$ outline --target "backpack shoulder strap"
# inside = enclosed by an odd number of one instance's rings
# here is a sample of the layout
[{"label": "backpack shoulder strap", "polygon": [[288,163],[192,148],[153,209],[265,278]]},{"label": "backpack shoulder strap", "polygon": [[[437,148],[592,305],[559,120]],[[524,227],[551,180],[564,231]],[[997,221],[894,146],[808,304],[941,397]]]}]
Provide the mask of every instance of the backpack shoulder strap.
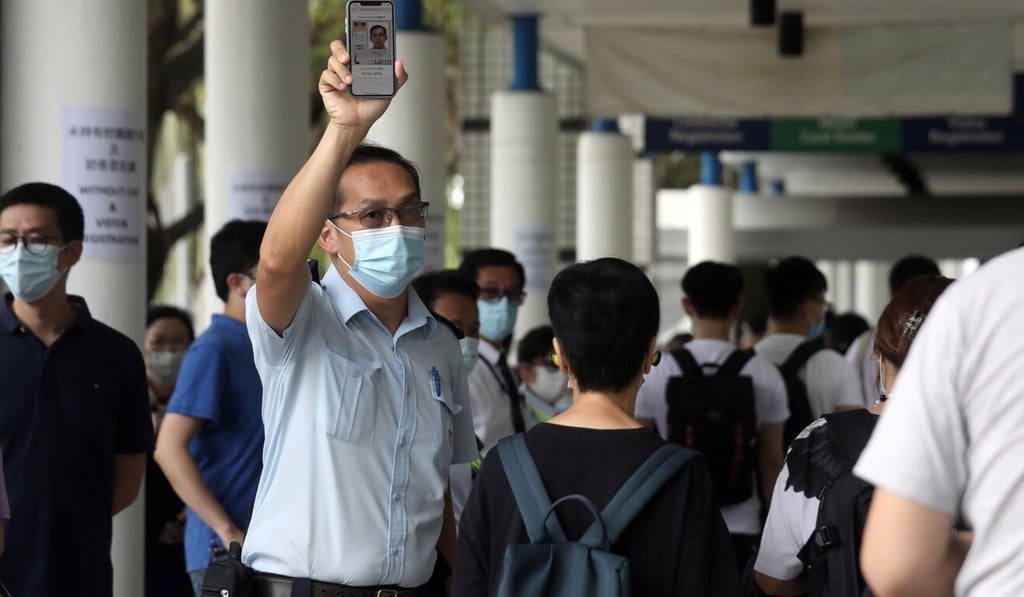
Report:
[{"label": "backpack shoulder strap", "polygon": [[850,462],[851,467],[864,449],[872,433],[878,417],[865,409],[826,414],[824,417],[838,439]]},{"label": "backpack shoulder strap", "polygon": [[718,369],[718,375],[733,376],[737,376],[755,354],[752,349],[735,349]]},{"label": "backpack shoulder strap", "polygon": [[684,376],[703,376],[703,371],[690,352],[684,348],[680,348],[670,353],[679,364]]},{"label": "backpack shoulder strap", "polygon": [[501,439],[497,446],[503,467],[529,537],[532,543],[543,542],[546,536],[555,542],[566,542],[565,535],[556,517],[547,515],[552,505],[534,461],[527,448],[524,436],[520,433]]},{"label": "backpack shoulder strap", "polygon": [[[671,478],[682,469],[685,464],[699,453],[675,444],[666,444],[653,453],[629,478],[612,498],[601,513],[607,533],[608,544],[613,544],[625,530],[631,521]],[[599,523],[595,522],[578,542],[593,547],[600,545],[602,537]]]},{"label": "backpack shoulder strap", "polygon": [[798,370],[803,367],[812,356],[825,348],[822,340],[819,338],[806,341],[797,346],[782,364],[780,368],[785,375],[795,375]]}]

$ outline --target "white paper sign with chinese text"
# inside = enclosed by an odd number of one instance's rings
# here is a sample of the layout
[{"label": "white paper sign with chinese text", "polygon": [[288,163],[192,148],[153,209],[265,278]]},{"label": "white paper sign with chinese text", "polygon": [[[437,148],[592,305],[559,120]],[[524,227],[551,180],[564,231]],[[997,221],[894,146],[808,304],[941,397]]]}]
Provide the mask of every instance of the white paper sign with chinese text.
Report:
[{"label": "white paper sign with chinese text", "polygon": [[142,261],[144,255],[143,238],[143,216],[146,197],[144,185],[146,173],[146,131],[142,116],[135,111],[118,108],[79,106],[65,106],[63,110],[62,151],[62,186],[79,200],[85,217],[83,257],[127,261]]},{"label": "white paper sign with chinese text", "polygon": [[514,253],[517,259],[524,267],[526,278],[526,292],[545,297],[555,273],[555,232],[553,227],[549,226],[519,225],[514,228]]},{"label": "white paper sign with chinese text", "polygon": [[229,172],[229,218],[234,219],[267,221],[281,196],[292,178],[289,174],[256,170],[237,170]]}]

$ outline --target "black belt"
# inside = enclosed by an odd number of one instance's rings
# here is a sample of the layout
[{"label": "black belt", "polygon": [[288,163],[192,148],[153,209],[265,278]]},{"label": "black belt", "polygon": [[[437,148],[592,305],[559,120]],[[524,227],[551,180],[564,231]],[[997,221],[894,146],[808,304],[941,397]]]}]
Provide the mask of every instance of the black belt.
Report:
[{"label": "black belt", "polygon": [[353,587],[332,583],[307,580],[298,581],[289,577],[261,573],[257,573],[254,585],[253,597],[292,597],[293,584],[308,583],[310,590],[302,596],[308,595],[312,597],[421,597],[429,594],[420,588],[384,587]]}]

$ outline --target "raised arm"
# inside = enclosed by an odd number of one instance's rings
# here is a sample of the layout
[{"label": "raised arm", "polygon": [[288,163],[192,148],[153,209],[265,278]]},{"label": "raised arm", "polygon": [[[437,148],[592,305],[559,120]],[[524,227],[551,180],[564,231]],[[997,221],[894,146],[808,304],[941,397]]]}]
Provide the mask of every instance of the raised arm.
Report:
[{"label": "raised arm", "polygon": [[[257,271],[256,298],[261,316],[279,335],[289,326],[309,286],[309,274],[306,261],[332,205],[341,174],[353,151],[361,142],[371,126],[386,110],[390,100],[353,98],[347,90],[353,79],[348,67],[350,57],[340,40],[331,43],[331,56],[319,80],[318,87],[330,121],[316,149],[286,189],[270,218],[261,248]],[[402,61],[395,61],[395,72],[399,87],[408,79]]]}]

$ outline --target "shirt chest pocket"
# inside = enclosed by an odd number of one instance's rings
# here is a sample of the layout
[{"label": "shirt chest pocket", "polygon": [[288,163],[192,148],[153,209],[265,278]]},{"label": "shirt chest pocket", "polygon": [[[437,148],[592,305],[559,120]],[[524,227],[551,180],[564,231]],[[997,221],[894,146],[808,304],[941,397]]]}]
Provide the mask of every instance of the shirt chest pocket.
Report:
[{"label": "shirt chest pocket", "polygon": [[433,405],[435,423],[434,446],[436,450],[435,455],[435,464],[442,474],[447,476],[453,453],[454,441],[454,418],[463,408],[452,400],[452,388],[446,383],[442,383],[433,370],[432,374],[430,394],[433,399]]},{"label": "shirt chest pocket", "polygon": [[323,372],[323,391],[320,397],[318,407],[317,428],[334,439],[357,444],[368,444],[373,440],[377,406],[375,387],[379,378],[381,367],[380,362],[350,358],[328,345],[328,365]]}]

